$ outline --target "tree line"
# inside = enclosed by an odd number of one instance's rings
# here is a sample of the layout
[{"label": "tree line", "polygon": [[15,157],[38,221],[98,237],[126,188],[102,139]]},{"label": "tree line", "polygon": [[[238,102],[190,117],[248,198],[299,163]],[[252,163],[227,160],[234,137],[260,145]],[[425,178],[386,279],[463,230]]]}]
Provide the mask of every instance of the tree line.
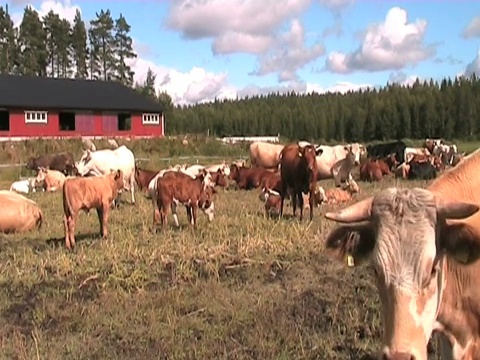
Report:
[{"label": "tree line", "polygon": [[109,10],[102,10],[96,14],[96,18],[90,21],[88,32],[85,22],[82,18],[80,11],[76,11],[73,26],[67,19],[61,19],[58,14],[51,11],[41,18],[36,10],[29,6],[25,7],[22,20],[19,26],[15,27],[7,7],[0,6],[0,73],[36,76],[44,76],[66,78],[117,80],[129,86],[133,85],[133,73],[126,61],[137,56],[132,47],[132,39],[129,34],[131,28],[125,17],[121,13],[117,19],[113,19]]},{"label": "tree line", "polygon": [[114,20],[109,10],[101,10],[89,24],[88,29],[78,9],[72,24],[52,11],[41,18],[36,10],[28,6],[24,10],[23,18],[19,26],[15,27],[7,8],[0,6],[0,73],[86,79],[115,80],[132,87],[162,104],[165,110],[168,134],[209,134],[217,136],[280,135],[292,139],[335,141],[369,141],[408,138],[417,139],[434,136],[450,139],[480,139],[480,81],[475,75],[468,77],[445,78],[440,82],[417,80],[410,88],[392,84],[383,87],[342,94],[320,94],[314,93],[303,95],[292,92],[288,94],[273,93],[232,100],[219,100],[209,103],[184,106],[173,106],[171,97],[165,92],[157,93],[155,89],[156,74],[149,68],[145,81],[141,84],[133,83],[134,74],[126,61],[137,56],[132,46],[131,28],[122,13]]}]

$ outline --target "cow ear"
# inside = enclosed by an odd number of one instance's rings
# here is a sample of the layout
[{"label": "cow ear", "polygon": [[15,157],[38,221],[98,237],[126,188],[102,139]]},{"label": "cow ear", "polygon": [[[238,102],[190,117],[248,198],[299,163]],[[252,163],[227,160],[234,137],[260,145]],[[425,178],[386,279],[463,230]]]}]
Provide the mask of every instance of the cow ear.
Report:
[{"label": "cow ear", "polygon": [[447,225],[441,230],[440,239],[440,245],[443,251],[445,251],[448,256],[463,264],[471,264],[480,258],[480,234],[476,233],[472,227],[464,223],[457,223],[455,224]]},{"label": "cow ear", "polygon": [[316,148],[315,151],[316,156],[321,156],[319,155],[323,154],[323,149],[319,148]]},{"label": "cow ear", "polygon": [[376,240],[370,222],[362,222],[356,224],[342,225],[338,226],[329,233],[326,239],[326,251],[334,258],[338,260],[343,261],[347,255],[352,256],[356,265],[357,265],[366,260],[374,249]]}]

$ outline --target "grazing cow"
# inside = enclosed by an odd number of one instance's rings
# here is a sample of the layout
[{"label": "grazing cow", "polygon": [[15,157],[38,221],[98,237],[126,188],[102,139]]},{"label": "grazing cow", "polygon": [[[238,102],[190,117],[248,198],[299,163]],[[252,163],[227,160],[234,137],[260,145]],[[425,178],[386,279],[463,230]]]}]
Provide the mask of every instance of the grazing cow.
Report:
[{"label": "grazing cow", "polygon": [[18,233],[30,231],[34,229],[40,229],[43,221],[43,214],[36,202],[23,196],[13,191],[2,190],[0,193],[0,233]]},{"label": "grazing cow", "polygon": [[480,176],[480,150],[476,150],[455,167],[446,171],[426,188],[391,188],[383,190],[368,198],[339,211],[326,213],[325,218],[341,223],[328,234],[326,241],[327,251],[342,261],[345,255],[351,255],[357,264],[367,259],[372,264],[380,297],[384,332],[382,347],[383,359],[404,359],[427,360],[427,344],[434,331],[440,334],[440,359],[467,360],[480,358],[479,308],[480,300],[480,211]]},{"label": "grazing cow", "polygon": [[137,165],[135,168],[135,181],[139,190],[142,191],[146,191],[150,182],[159,172],[160,171],[155,171],[144,169],[139,168]]},{"label": "grazing cow", "polygon": [[93,176],[97,176],[109,174],[111,170],[121,170],[124,177],[123,182],[124,188],[119,190],[119,195],[123,189],[131,192],[131,200],[132,204],[135,204],[134,188],[135,180],[135,158],[133,152],[124,145],[114,150],[108,149],[93,151],[85,150],[80,160],[76,165],[77,170],[80,176],[85,176],[89,175]]},{"label": "grazing cow", "polygon": [[301,147],[296,144],[289,144],[280,152],[280,170],[282,183],[280,213],[281,218],[283,215],[284,199],[285,199],[288,189],[292,189],[292,198],[293,216],[295,216],[296,210],[297,200],[299,201],[300,209],[300,220],[303,220],[303,200],[302,193],[309,193],[310,215],[310,221],[313,220],[313,205],[314,198],[313,194],[315,190],[317,175],[317,168],[316,155],[322,155],[322,149],[317,149],[312,145]]},{"label": "grazing cow", "polygon": [[109,210],[118,193],[124,186],[123,181],[124,177],[121,170],[111,170],[110,174],[99,176],[70,178],[65,180],[63,188],[64,225],[65,233],[65,243],[67,249],[72,249],[75,245],[75,229],[76,221],[80,211],[82,210],[88,213],[91,208],[96,208],[100,225],[100,235],[105,238],[108,234],[107,226]]},{"label": "grazing cow", "polygon": [[251,164],[252,167],[263,167],[267,169],[274,169],[278,167],[279,163],[279,156],[285,145],[267,143],[263,142],[253,142],[249,148],[249,152]]},{"label": "grazing cow", "polygon": [[360,180],[365,181],[373,182],[374,181],[379,181],[381,180],[383,176],[382,171],[382,167],[379,162],[379,160],[377,160],[371,159],[361,165],[360,168]]},{"label": "grazing cow", "polygon": [[27,178],[29,179],[20,180],[13,182],[10,187],[10,191],[14,191],[18,193],[23,193],[27,194],[32,192],[36,192],[36,183],[35,178]]},{"label": "grazing cow", "polygon": [[375,159],[381,158],[385,158],[391,154],[394,154],[396,159],[398,163],[404,163],[404,152],[407,145],[402,141],[395,141],[397,142],[392,142],[374,145],[367,146],[368,157]]},{"label": "grazing cow", "polygon": [[324,195],[323,202],[326,202],[328,204],[335,204],[347,202],[351,200],[353,194],[358,193],[360,189],[357,183],[353,180],[347,183],[343,188],[333,188],[324,190]]},{"label": "grazing cow", "polygon": [[178,217],[176,207],[178,204],[182,204],[186,207],[188,220],[192,227],[196,226],[197,208],[200,208],[207,216],[209,221],[213,221],[214,215],[213,195],[215,191],[213,187],[205,185],[203,173],[194,179],[187,175],[180,172],[168,172],[162,177],[158,177],[156,189],[156,197],[153,220],[153,231],[155,231],[160,218],[163,228],[167,223],[167,218],[168,212],[171,208],[173,214],[176,226],[179,227]]},{"label": "grazing cow", "polygon": [[230,178],[236,182],[239,189],[249,190],[257,188],[261,185],[264,180],[272,176],[274,173],[262,167],[251,167],[253,168],[238,167],[235,165],[231,165]]},{"label": "grazing cow", "polygon": [[424,162],[410,162],[410,168],[408,174],[408,180],[430,180],[436,178],[437,174],[437,171],[430,161]]},{"label": "grazing cow", "polygon": [[331,170],[331,174],[337,187],[340,187],[343,181],[349,181],[354,180],[351,173],[356,163],[356,154],[353,152],[351,147],[344,147],[347,152],[346,157],[338,161],[332,166]]},{"label": "grazing cow", "polygon": [[[321,156],[317,156],[316,160],[318,172],[317,173],[317,180],[328,179],[333,177],[332,172],[332,167],[339,161],[345,158],[349,153],[353,153],[355,159],[354,161],[355,165],[360,164],[360,158],[365,152],[365,148],[362,144],[354,143],[352,144],[344,145],[328,146],[322,145],[314,147],[318,153],[321,149]],[[343,173],[341,177],[344,177]]]},{"label": "grazing cow", "polygon": [[36,158],[30,158],[26,164],[26,168],[38,172],[38,168],[41,167],[48,168],[52,170],[56,170],[61,172],[67,175],[75,175],[76,170],[73,156],[71,153],[63,152],[63,153],[43,155]]},{"label": "grazing cow", "polygon": [[37,176],[35,180],[36,184],[43,183],[43,187],[45,191],[49,192],[53,192],[62,189],[64,181],[67,177],[62,173],[56,170],[51,170],[46,168],[40,167]]}]

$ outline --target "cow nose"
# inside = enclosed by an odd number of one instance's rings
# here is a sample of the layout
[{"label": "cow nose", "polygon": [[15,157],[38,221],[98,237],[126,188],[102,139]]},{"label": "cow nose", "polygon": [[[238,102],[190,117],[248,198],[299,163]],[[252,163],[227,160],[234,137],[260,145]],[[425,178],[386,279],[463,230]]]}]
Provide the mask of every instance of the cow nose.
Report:
[{"label": "cow nose", "polygon": [[391,354],[384,353],[382,357],[382,360],[416,360],[416,357],[413,355],[409,353],[401,352],[395,352],[393,353],[389,353]]}]

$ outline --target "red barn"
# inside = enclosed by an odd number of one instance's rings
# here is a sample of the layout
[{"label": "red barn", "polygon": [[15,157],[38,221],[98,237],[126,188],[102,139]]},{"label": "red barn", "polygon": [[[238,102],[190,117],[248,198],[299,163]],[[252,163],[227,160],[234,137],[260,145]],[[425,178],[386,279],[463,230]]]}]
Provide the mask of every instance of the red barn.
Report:
[{"label": "red barn", "polygon": [[16,140],[32,138],[40,138],[99,137],[124,137],[137,138],[164,137],[164,119],[162,107],[152,99],[143,96],[133,89],[116,82],[73,79],[64,79],[10,75],[0,75],[0,137],[4,140]]}]

